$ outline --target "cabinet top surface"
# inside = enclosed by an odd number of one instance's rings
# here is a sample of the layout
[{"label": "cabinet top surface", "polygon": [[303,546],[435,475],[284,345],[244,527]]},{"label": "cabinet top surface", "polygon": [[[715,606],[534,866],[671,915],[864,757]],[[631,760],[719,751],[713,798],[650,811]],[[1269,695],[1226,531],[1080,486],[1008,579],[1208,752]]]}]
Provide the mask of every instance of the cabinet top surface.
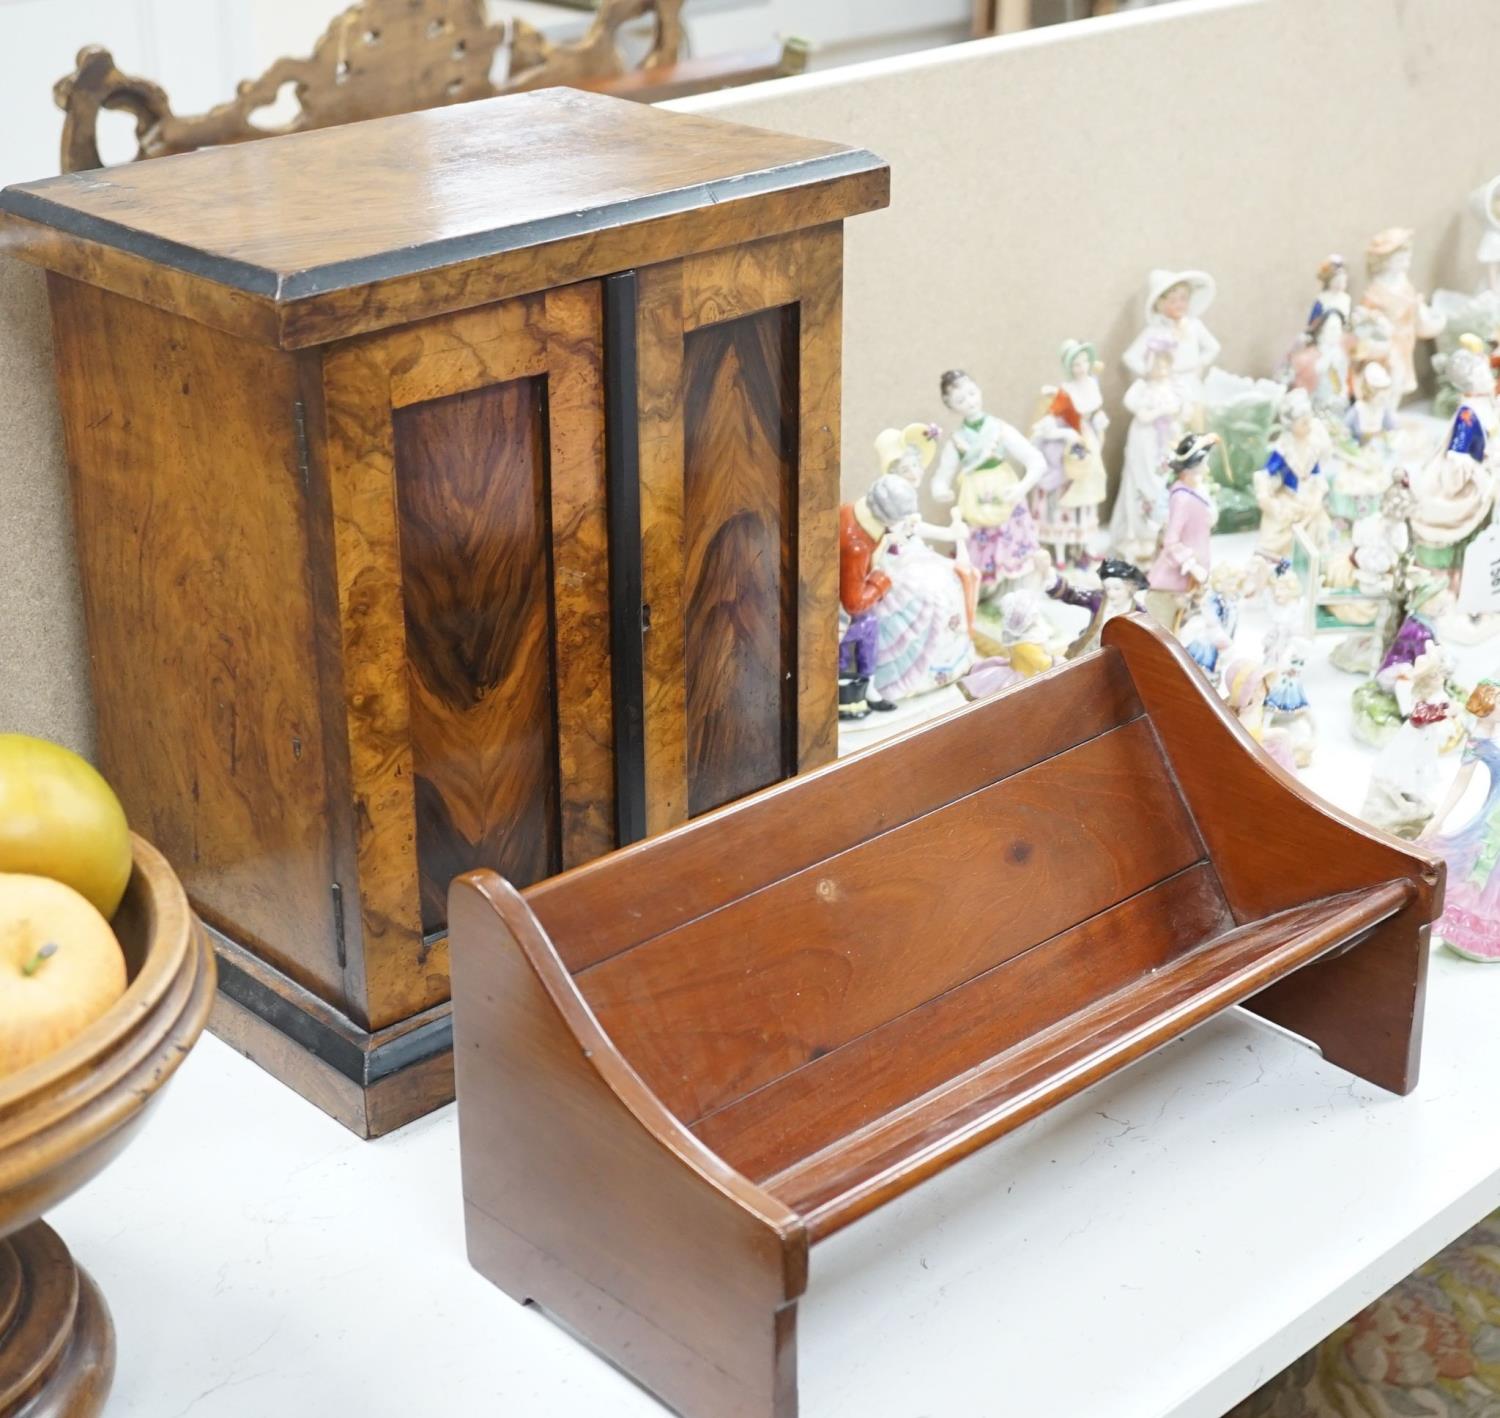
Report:
[{"label": "cabinet top surface", "polygon": [[[726,203],[771,206],[788,195],[824,190],[817,220],[833,220],[884,203],[868,196],[885,176],[883,162],[860,150],[568,89],[549,89],[14,185],[0,193],[5,245],[26,259],[99,284],[98,267],[134,258],[193,282],[211,282],[254,302],[278,305],[414,277],[466,261],[511,259],[560,242],[586,242],[602,233],[649,225],[644,258],[664,259],[672,228]],[[87,268],[78,269],[80,245],[91,253]],[[848,194],[842,203],[829,201],[829,190]]]}]

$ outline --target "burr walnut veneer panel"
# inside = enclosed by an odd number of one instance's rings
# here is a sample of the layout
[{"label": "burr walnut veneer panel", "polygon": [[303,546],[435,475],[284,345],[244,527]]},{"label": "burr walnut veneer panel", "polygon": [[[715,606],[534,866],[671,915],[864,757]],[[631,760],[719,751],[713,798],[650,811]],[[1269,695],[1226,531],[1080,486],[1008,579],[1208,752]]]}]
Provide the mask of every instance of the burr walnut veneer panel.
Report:
[{"label": "burr walnut veneer panel", "polygon": [[545,385],[535,376],[411,405],[394,411],[395,445],[423,932],[431,934],[445,927],[447,884],[460,872],[491,863],[528,884],[562,867],[553,682]]},{"label": "burr walnut veneer panel", "polygon": [[796,549],[794,520],[797,443],[797,328],[795,307],[779,307],[693,330],[685,343],[684,582],[688,805],[692,815],[779,780],[795,768]]}]

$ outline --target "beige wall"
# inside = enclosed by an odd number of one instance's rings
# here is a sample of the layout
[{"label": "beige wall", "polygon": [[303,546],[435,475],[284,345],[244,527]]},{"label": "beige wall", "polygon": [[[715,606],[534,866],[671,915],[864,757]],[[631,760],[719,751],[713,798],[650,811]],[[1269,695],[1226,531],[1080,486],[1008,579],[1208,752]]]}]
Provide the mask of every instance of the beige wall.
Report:
[{"label": "beige wall", "polygon": [[0,720],[0,731],[19,731],[51,737],[87,753],[92,748],[92,722],[80,596],[74,562],[67,481],[52,373],[50,328],[43,273],[12,260],[0,259],[0,496]]},{"label": "beige wall", "polygon": [[[1024,421],[1066,335],[1094,338],[1112,362],[1105,393],[1118,403],[1118,354],[1137,329],[1145,270],[1155,264],[1206,267],[1222,288],[1209,322],[1225,344],[1225,367],[1264,373],[1284,350],[1306,313],[1315,265],[1332,249],[1356,258],[1374,229],[1401,222],[1422,232],[1416,275],[1427,284],[1473,284],[1473,236],[1463,212],[1469,190],[1500,167],[1500,139],[1469,55],[1500,51],[1500,0],[1185,0],[1185,4],[942,50],[690,101],[677,105],[873,148],[893,164],[893,208],[850,224],[846,306],[845,483],[852,494],[868,480],[871,437],[888,422],[942,417],[936,378],[949,365],[966,366],[984,385],[996,410]],[[0,579],[0,725],[88,745],[86,681],[40,278],[0,259],[0,532],[9,569]]]},{"label": "beige wall", "polygon": [[1500,168],[1500,133],[1480,84],[1463,78],[1463,54],[1500,52],[1500,0],[1190,0],[1186,3],[679,102],[673,106],[869,147],[892,164],[892,208],[848,224],[844,422],[846,495],[861,491],[871,474],[873,435],[888,424],[945,417],[936,384],[944,368],[965,367],[979,380],[995,413],[1029,421],[1040,385],[1056,377],[1056,352],[1064,337],[1093,338],[1110,367],[1104,388],[1117,422],[1124,383],[1117,357],[1139,328],[1145,276],[1151,266],[1202,267],[1217,276],[1221,294],[1206,320],[1224,344],[1223,367],[1265,375],[1297,333],[1315,292],[1314,270],[1328,252],[1344,252],[1362,280],[1364,243],[1377,230],[1397,223],[1419,229],[1418,282],[1470,286],[1476,282],[1468,192]]}]

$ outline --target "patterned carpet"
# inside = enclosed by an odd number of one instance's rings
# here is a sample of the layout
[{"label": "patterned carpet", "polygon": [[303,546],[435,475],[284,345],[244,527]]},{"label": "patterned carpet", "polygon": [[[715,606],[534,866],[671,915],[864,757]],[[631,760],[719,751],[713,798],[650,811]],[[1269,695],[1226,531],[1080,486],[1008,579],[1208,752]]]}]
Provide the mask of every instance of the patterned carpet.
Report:
[{"label": "patterned carpet", "polygon": [[1237,1407],[1225,1418],[1500,1418],[1500,1215],[1499,1211],[1453,1243]]}]

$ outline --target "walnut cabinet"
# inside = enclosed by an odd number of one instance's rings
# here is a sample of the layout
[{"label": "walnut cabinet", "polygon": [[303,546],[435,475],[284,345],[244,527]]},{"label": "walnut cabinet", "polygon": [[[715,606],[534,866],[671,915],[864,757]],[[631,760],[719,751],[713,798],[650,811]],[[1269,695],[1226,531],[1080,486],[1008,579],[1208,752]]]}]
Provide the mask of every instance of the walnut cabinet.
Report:
[{"label": "walnut cabinet", "polygon": [[387,1131],[453,1096],[446,906],[450,878],[486,866],[524,886],[834,757],[842,220],[886,202],[887,169],[869,153],[565,90],[548,90],[12,187],[0,195],[0,227],[9,252],[47,267],[93,670],[100,760],[136,828],[163,848],[216,937],[222,986],[212,1028],[312,1100],[368,1136]]}]

